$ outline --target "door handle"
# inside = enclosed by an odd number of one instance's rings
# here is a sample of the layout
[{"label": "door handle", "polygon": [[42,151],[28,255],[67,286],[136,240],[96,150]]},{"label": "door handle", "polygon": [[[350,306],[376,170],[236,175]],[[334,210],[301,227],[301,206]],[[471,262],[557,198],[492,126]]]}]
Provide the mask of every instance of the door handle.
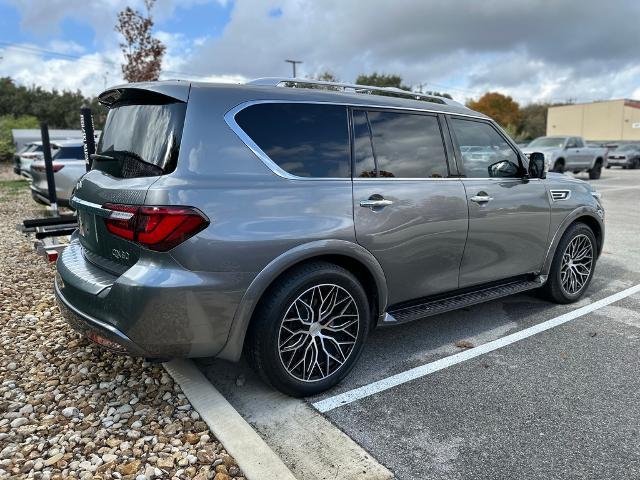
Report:
[{"label": "door handle", "polygon": [[[369,199],[360,201],[360,206],[369,208],[373,209],[374,208],[380,208],[394,204],[393,201],[382,198],[371,198]],[[376,196],[371,196],[374,197]]]},{"label": "door handle", "polygon": [[493,198],[487,195],[476,195],[472,197],[470,197],[470,200],[474,202],[479,204],[486,203],[494,199]]}]

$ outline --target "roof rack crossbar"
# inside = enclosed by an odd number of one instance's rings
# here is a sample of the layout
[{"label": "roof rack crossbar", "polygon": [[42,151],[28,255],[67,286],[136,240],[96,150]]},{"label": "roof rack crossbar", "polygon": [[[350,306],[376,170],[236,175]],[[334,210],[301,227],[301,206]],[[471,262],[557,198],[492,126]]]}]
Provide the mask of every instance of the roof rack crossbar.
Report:
[{"label": "roof rack crossbar", "polygon": [[352,90],[356,93],[366,93],[368,94],[378,92],[419,100],[424,100],[436,103],[459,106],[459,103],[448,98],[432,94],[426,94],[408,91],[395,87],[380,87],[347,83],[323,81],[298,78],[274,77],[263,77],[247,82],[248,85],[269,86],[276,87],[291,84],[316,85],[324,87],[339,88],[346,90]]}]

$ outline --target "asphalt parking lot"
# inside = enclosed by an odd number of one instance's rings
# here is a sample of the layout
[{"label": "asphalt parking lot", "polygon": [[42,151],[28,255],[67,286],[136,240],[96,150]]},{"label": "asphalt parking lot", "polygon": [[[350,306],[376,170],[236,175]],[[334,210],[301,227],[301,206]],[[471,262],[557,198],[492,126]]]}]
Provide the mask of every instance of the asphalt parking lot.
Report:
[{"label": "asphalt parking lot", "polygon": [[[602,194],[606,212],[606,241],[588,295],[577,304],[564,306],[548,303],[531,294],[523,294],[393,328],[374,330],[356,368],[340,386],[307,401],[400,479],[541,478],[589,478],[624,479],[640,477],[640,354],[640,293],[634,293],[599,309],[588,306],[640,283],[640,170],[604,170],[602,179],[592,182]],[[375,382],[452,357],[464,350],[457,345],[481,346],[576,311],[583,306],[587,312],[567,322],[489,352],[403,382],[385,390],[366,390]],[[241,412],[249,410],[238,376],[246,368],[212,360],[199,364],[204,372]],[[339,395],[356,389],[366,392],[357,400],[344,404],[334,399]]]}]

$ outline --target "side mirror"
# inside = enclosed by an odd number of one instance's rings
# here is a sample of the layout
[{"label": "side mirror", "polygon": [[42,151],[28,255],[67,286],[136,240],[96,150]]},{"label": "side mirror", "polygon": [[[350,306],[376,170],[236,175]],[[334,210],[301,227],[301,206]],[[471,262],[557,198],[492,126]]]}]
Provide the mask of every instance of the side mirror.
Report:
[{"label": "side mirror", "polygon": [[488,173],[490,178],[510,178],[517,177],[521,170],[517,165],[510,161],[506,160],[502,160],[492,164],[488,168]]},{"label": "side mirror", "polygon": [[535,178],[542,179],[546,178],[546,164],[544,154],[540,152],[532,152],[529,157],[529,165],[528,172],[530,178]]}]

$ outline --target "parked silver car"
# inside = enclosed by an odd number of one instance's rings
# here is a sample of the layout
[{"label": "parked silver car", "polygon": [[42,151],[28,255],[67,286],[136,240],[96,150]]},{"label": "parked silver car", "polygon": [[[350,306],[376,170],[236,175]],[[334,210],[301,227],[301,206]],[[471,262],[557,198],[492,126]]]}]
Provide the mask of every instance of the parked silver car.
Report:
[{"label": "parked silver car", "polygon": [[[28,144],[14,155],[14,173],[22,176],[31,180],[31,164],[35,161],[43,159],[43,151],[42,142],[34,142],[29,144]],[[56,144],[51,144],[52,156],[56,154],[58,148]]]},{"label": "parked silver car", "polygon": [[620,166],[625,169],[635,169],[640,167],[640,145],[636,144],[623,144],[610,152],[608,156],[608,168],[612,166]]},{"label": "parked silver car", "polygon": [[591,147],[587,145],[582,137],[574,136],[546,136],[544,137],[539,137],[532,141],[523,151],[527,154],[534,152],[540,152],[544,154],[549,169],[555,172],[562,173],[570,171],[576,173],[584,171],[588,172],[590,180],[600,179],[602,168],[606,166],[608,149],[605,147]]},{"label": "parked silver car", "polygon": [[[69,202],[72,192],[81,176],[86,173],[86,163],[84,159],[84,153],[82,141],[61,141],[51,145],[53,153],[52,160],[57,199],[60,206],[69,206]],[[50,203],[44,159],[33,160],[30,166],[31,188],[32,197],[36,202],[49,205]]]},{"label": "parked silver car", "polygon": [[172,81],[122,85],[103,92],[99,98],[110,110],[91,170],[80,180],[71,203],[78,211],[79,228],[58,260],[55,294],[68,321],[93,341],[112,349],[154,358],[213,356],[236,361],[243,351],[261,376],[275,387],[291,395],[310,395],[331,387],[351,371],[372,328],[399,324],[522,291],[540,289],[554,302],[576,302],[589,286],[604,239],[604,209],[589,183],[558,174],[545,174],[543,155],[534,152],[528,159],[493,120],[446,98],[361,86],[313,82],[313,89],[291,87],[311,82],[291,79],[264,79],[241,86]]}]

